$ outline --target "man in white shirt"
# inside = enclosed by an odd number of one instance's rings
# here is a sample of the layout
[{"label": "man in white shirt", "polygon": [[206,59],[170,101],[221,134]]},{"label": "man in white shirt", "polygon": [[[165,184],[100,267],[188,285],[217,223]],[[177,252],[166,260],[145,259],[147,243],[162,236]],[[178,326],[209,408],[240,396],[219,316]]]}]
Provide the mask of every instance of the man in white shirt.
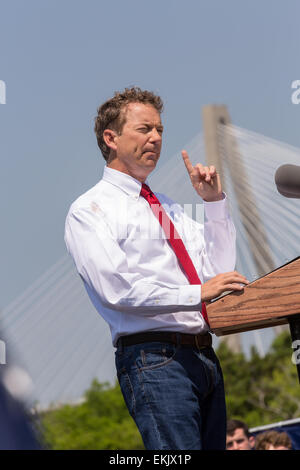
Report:
[{"label": "man in white shirt", "polygon": [[[122,392],[129,411],[138,426],[147,449],[225,449],[226,437],[226,416],[223,380],[220,365],[211,346],[211,337],[204,303],[229,290],[241,290],[248,282],[246,278],[233,270],[235,265],[235,229],[228,212],[226,195],[222,191],[220,180],[215,168],[197,164],[194,168],[186,152],[181,153],[193,186],[204,202],[206,220],[203,226],[187,216],[179,206],[162,194],[153,194],[147,184],[147,177],[155,167],[160,156],[163,128],[161,120],[162,100],[151,92],[134,87],[117,93],[99,108],[95,128],[98,144],[107,163],[102,180],[72,204],[66,220],[65,242],[94,306],[110,326],[113,344],[116,348],[116,368]],[[159,208],[160,216],[155,213],[155,206]],[[169,234],[165,223],[169,222]]]}]

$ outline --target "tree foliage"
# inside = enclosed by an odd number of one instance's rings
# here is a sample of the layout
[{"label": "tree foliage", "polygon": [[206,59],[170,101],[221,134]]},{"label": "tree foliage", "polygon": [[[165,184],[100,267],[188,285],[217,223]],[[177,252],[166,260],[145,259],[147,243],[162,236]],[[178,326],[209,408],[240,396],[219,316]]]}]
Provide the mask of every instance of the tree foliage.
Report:
[{"label": "tree foliage", "polygon": [[128,412],[118,384],[111,388],[107,383],[101,384],[95,379],[90,388],[85,395],[85,400],[82,404],[74,406],[66,405],[58,409],[51,410],[41,415],[40,419],[42,426],[43,438],[47,447],[58,450],[71,450],[78,449],[82,450],[91,449],[95,450],[104,449],[113,450],[140,449],[144,449],[144,446],[135,424]]},{"label": "tree foliage", "polygon": [[292,355],[290,332],[285,332],[275,338],[269,352],[261,358],[254,347],[251,351],[250,358],[246,359],[244,354],[235,354],[230,351],[225,343],[221,343],[217,351],[223,370],[227,404],[227,413],[230,418],[240,419],[246,422],[249,427],[253,427],[300,417],[300,403],[299,384],[297,370],[291,359]]},{"label": "tree foliage", "polygon": [[[246,358],[244,354],[237,354],[230,351],[225,343],[221,342],[217,352],[222,368],[224,376],[228,417],[245,421],[249,427],[258,426],[284,420],[300,417],[300,401],[298,377],[296,368],[291,359],[292,354],[290,334],[286,332],[277,337],[265,357],[261,358],[254,347],[251,351],[250,357]],[[144,445],[135,425],[126,408],[118,383],[114,387],[94,381],[85,395],[85,401],[81,404],[76,406],[66,405],[61,408],[47,411],[40,416],[44,441],[49,448],[56,449],[114,449],[119,450],[144,449]]]}]

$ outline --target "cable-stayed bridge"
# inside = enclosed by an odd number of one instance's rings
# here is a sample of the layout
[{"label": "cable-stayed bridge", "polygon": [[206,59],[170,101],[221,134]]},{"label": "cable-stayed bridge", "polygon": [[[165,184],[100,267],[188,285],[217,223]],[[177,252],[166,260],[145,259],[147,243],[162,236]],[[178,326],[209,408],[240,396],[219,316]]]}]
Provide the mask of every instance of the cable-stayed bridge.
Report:
[{"label": "cable-stayed bridge", "polygon": [[6,368],[15,363],[24,368],[29,374],[33,382],[33,389],[29,399],[31,407],[36,401],[41,408],[47,406],[51,403],[60,403],[78,400],[89,386],[92,380],[97,377],[102,382],[108,381],[114,383],[115,378],[113,350],[108,326],[93,307],[86,293],[81,280],[77,274],[72,259],[66,254],[25,291],[1,312],[1,328],[7,347]]},{"label": "cable-stayed bridge", "polygon": [[[32,379],[34,388],[29,397],[30,404],[37,402],[42,408],[50,405],[79,400],[94,378],[115,383],[114,353],[109,328],[93,307],[71,260],[67,254],[60,259],[1,312],[0,337],[5,338],[7,349],[7,371],[15,364],[23,367]],[[277,193],[274,178],[275,170],[284,163],[300,164],[300,149],[250,131],[229,124],[218,127],[218,136],[222,162],[222,173],[223,183],[230,202],[231,211],[237,231],[237,270],[253,280],[299,255],[300,241],[300,200],[285,198]],[[149,180],[154,191],[166,193],[171,199],[184,205],[192,216],[201,213],[201,202],[191,185],[179,152],[157,168]],[[272,328],[237,334],[238,342],[246,353],[253,343],[261,354],[265,353],[276,332]],[[193,163],[204,162],[206,151],[203,133],[199,133],[185,147]],[[233,147],[227,145],[233,138],[235,143]],[[214,337],[214,345],[220,341]]]}]

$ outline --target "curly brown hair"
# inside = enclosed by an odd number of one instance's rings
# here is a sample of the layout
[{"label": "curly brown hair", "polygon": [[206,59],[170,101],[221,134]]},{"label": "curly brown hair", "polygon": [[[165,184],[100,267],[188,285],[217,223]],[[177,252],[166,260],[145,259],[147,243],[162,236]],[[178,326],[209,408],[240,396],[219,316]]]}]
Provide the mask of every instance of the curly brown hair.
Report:
[{"label": "curly brown hair", "polygon": [[268,450],[269,446],[273,445],[276,450],[276,447],[283,446],[289,449],[293,448],[292,447],[292,443],[287,433],[283,432],[271,431],[267,431],[262,433],[261,433],[256,436],[255,446],[255,450]]},{"label": "curly brown hair", "polygon": [[97,142],[105,160],[108,160],[110,152],[110,148],[105,143],[103,137],[103,133],[105,129],[110,129],[115,131],[121,133],[126,120],[126,108],[129,103],[137,103],[150,104],[161,114],[163,110],[163,101],[159,96],[147,90],[143,90],[135,86],[130,88],[125,88],[124,92],[115,92],[114,96],[101,105],[97,110],[98,113],[95,119],[95,125],[94,129],[96,134]]}]

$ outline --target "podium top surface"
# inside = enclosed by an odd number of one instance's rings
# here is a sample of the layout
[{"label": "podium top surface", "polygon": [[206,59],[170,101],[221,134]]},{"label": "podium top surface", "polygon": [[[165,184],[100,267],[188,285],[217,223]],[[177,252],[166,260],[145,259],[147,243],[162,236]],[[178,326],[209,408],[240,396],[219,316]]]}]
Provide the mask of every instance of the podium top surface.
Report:
[{"label": "podium top surface", "polygon": [[269,327],[281,324],[288,323],[290,316],[300,314],[300,257],[297,257],[284,265],[257,279],[245,287],[243,291],[234,291],[226,294],[210,303],[207,304],[207,311],[211,329],[215,334],[220,335],[246,331],[253,329]]}]

